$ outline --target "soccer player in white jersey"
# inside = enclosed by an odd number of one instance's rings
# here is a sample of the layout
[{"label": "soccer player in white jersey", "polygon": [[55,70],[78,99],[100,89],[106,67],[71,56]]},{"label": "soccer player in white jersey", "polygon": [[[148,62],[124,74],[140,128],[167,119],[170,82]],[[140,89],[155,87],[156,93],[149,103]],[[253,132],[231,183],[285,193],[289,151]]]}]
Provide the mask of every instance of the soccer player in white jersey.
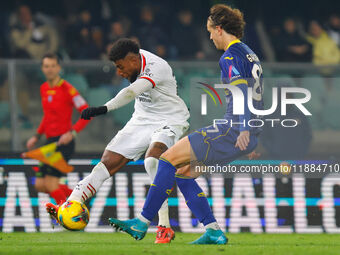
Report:
[{"label": "soccer player in white jersey", "polygon": [[[147,51],[140,49],[138,44],[130,39],[120,39],[114,43],[110,51],[109,59],[115,63],[118,75],[128,79],[131,83],[128,87],[124,88],[112,99],[103,106],[86,108],[82,113],[82,119],[88,119],[122,107],[135,99],[135,110],[131,119],[117,134],[106,147],[100,162],[93,169],[90,175],[79,182],[68,199],[68,201],[74,200],[83,203],[96,193],[104,181],[114,174],[131,160],[138,160],[146,151],[144,163],[145,168],[152,182],[157,172],[159,156],[172,146],[182,137],[189,127],[188,121],[189,113],[184,101],[177,94],[177,84],[172,69],[165,60]],[[159,211],[159,224],[155,243],[169,243],[174,237],[174,232],[170,227],[167,200]],[[46,208],[51,217],[56,218],[58,207],[48,202]]]}]

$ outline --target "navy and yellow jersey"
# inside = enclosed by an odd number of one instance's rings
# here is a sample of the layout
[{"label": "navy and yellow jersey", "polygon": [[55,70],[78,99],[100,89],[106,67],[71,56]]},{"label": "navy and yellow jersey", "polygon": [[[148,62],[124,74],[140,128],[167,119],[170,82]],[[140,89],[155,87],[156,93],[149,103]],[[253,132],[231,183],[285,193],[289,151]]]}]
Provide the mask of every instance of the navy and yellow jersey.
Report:
[{"label": "navy and yellow jersey", "polygon": [[[247,122],[251,119],[260,119],[262,118],[250,112],[247,101],[248,95],[248,88],[252,88],[252,100],[254,108],[259,110],[263,110],[263,101],[262,97],[263,87],[263,83],[262,68],[259,60],[255,53],[245,44],[238,40],[234,40],[228,45],[227,49],[221,57],[219,63],[221,70],[221,78],[223,83],[236,86],[242,90],[244,97],[244,115],[235,115],[233,112],[233,97],[231,92],[227,89],[225,90],[226,94],[226,111],[224,119],[228,120],[229,124],[233,123],[231,128],[237,129],[241,132],[247,130],[254,134],[261,132],[260,128],[249,127]],[[258,125],[260,124],[255,122],[250,125]],[[244,124],[235,124],[236,123],[246,123]]]}]

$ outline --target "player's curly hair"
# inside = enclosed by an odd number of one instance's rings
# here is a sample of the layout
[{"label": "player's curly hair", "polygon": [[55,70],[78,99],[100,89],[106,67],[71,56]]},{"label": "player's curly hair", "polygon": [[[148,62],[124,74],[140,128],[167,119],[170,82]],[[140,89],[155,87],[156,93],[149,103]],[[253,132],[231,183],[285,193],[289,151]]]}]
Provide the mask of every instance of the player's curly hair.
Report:
[{"label": "player's curly hair", "polygon": [[226,5],[222,4],[217,4],[213,6],[212,6],[210,10],[210,15],[208,18],[213,26],[221,26],[223,30],[224,30],[228,33],[233,35],[240,39],[243,37],[244,33],[245,22],[243,17],[243,13],[238,9],[234,9]]},{"label": "player's curly hair", "polygon": [[135,41],[131,39],[127,38],[122,38],[113,43],[109,53],[109,58],[111,61],[116,62],[117,60],[124,59],[128,53],[132,53],[139,54],[140,47],[138,43]]}]

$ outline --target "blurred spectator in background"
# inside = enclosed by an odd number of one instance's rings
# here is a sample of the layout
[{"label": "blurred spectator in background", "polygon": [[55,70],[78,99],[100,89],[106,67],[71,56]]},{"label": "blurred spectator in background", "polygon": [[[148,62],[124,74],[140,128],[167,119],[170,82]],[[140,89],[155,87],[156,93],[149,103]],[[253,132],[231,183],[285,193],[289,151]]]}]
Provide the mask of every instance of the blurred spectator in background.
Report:
[{"label": "blurred spectator in background", "polygon": [[167,58],[168,51],[167,50],[167,45],[168,39],[165,32],[163,30],[156,22],[153,10],[149,6],[145,6],[141,9],[140,16],[140,25],[136,26],[136,30],[135,33],[138,37],[141,43],[142,48],[155,54],[163,58]]},{"label": "blurred spectator in background", "polygon": [[59,39],[56,32],[54,28],[48,25],[43,23],[42,20],[33,17],[31,11],[29,7],[25,5],[21,5],[18,9],[10,30],[10,38],[13,56],[17,58],[26,58],[41,59],[45,52],[56,52],[58,48],[58,43]]},{"label": "blurred spectator in background", "polygon": [[94,25],[92,21],[92,16],[89,10],[84,10],[80,12],[78,23],[76,25],[76,29],[81,30],[82,28],[86,28],[90,30],[91,30]]},{"label": "blurred spectator in background", "polygon": [[96,27],[92,19],[92,16],[89,10],[82,10],[79,15],[77,20],[75,24],[71,26],[68,30],[69,39],[67,40],[68,46],[68,51],[70,54],[71,58],[80,59],[99,59],[104,46],[103,45],[103,36],[102,32],[100,28]]},{"label": "blurred spectator in background", "polygon": [[258,27],[261,22],[260,20],[256,20],[256,21],[249,23],[247,23],[247,24],[244,31],[244,35],[242,39],[242,42],[246,43],[254,52],[258,57],[261,60],[265,58],[264,56],[265,56],[263,49],[264,45],[262,45],[259,32],[257,31],[259,30]]},{"label": "blurred spectator in background", "polygon": [[100,53],[104,50],[104,37],[102,29],[100,27],[96,27],[92,29],[92,39],[95,45],[99,52],[96,57],[97,58],[98,58]]},{"label": "blurred spectator in background", "polygon": [[127,24],[120,20],[119,20],[112,22],[110,25],[109,30],[107,34],[107,41],[111,43],[121,38],[127,37],[128,33]]},{"label": "blurred spectator in background", "polygon": [[177,52],[177,58],[180,60],[204,59],[204,54],[201,50],[201,47],[197,29],[193,22],[193,13],[189,10],[181,10],[177,17],[178,19],[176,23],[173,27],[172,36]]},{"label": "blurred spectator in background", "polygon": [[83,27],[79,32],[77,42],[78,47],[74,49],[74,57],[77,59],[99,59],[101,51],[97,46],[93,40],[92,34],[90,29],[86,27]]},{"label": "blurred spectator in background", "polygon": [[334,14],[332,14],[329,19],[328,24],[327,30],[328,34],[331,38],[337,45],[339,48],[340,46],[340,18],[338,15]]},{"label": "blurred spectator in background", "polygon": [[283,31],[276,37],[274,42],[274,46],[276,50],[277,60],[285,62],[310,62],[312,59],[312,47],[305,38],[301,36],[297,30],[296,24],[295,20],[291,18],[287,18],[284,22],[283,27]]},{"label": "blurred spectator in background", "polygon": [[313,63],[317,65],[327,65],[338,64],[340,61],[340,53],[339,49],[336,44],[331,38],[323,29],[320,24],[316,21],[311,21],[309,25],[309,33],[306,37],[308,41],[312,44],[313,48]]}]

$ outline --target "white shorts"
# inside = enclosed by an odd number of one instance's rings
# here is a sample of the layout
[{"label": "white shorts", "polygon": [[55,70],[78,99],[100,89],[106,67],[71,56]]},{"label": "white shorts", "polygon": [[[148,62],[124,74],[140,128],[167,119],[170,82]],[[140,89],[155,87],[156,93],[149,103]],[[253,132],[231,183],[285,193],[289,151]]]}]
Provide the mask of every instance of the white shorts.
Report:
[{"label": "white shorts", "polygon": [[159,142],[165,144],[169,148],[175,144],[184,134],[188,130],[189,126],[187,122],[182,125],[175,125],[153,124],[146,124],[136,123],[133,118],[117,133],[117,134],[110,142],[105,149],[122,155],[126,158],[131,159],[135,161],[139,159],[146,151],[148,149],[149,145],[155,142]]}]

